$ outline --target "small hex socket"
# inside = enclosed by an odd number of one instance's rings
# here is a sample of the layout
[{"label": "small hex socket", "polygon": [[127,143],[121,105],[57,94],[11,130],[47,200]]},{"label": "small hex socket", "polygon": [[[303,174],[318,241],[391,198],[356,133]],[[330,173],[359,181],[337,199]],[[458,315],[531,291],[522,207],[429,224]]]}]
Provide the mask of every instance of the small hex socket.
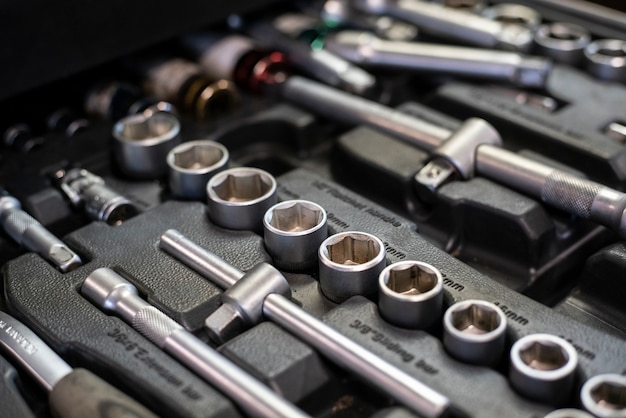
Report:
[{"label": "small hex socket", "polygon": [[236,230],[260,230],[265,212],[276,203],[276,181],[272,175],[261,169],[246,167],[237,167],[219,172],[210,179],[207,185],[208,203],[208,215],[212,222],[224,228]]},{"label": "small hex socket", "polygon": [[595,376],[589,379],[583,384],[580,395],[582,405],[591,413],[595,416],[601,418],[622,418],[626,417],[626,376],[612,373],[608,373]]},{"label": "small hex socket", "polygon": [[289,270],[300,270],[309,268],[317,264],[317,252],[320,245],[327,237],[327,216],[325,210],[316,203],[304,200],[291,200],[276,204],[267,211],[263,219],[265,247],[272,258],[276,267]]},{"label": "small hex socket", "polygon": [[583,52],[585,48],[591,41],[591,36],[586,28],[570,23],[554,22],[549,24],[545,24],[538,27],[534,34],[535,50],[539,54],[547,56],[558,62],[573,65],[579,65],[583,58]]},{"label": "small hex socket", "polygon": [[509,377],[511,384],[518,392],[527,398],[553,405],[560,405],[569,399],[572,391],[578,360],[577,352],[571,344],[562,338],[549,334],[532,334],[521,338],[512,347],[510,353],[510,363]]},{"label": "small hex socket", "polygon": [[169,169],[169,183],[170,191],[177,197],[187,199],[197,199],[202,200],[206,199],[206,186],[211,177],[217,173],[227,168],[229,161],[229,152],[222,144],[208,140],[197,140],[183,143],[172,149],[167,156],[167,162]]},{"label": "small hex socket", "polygon": [[162,112],[150,114],[138,114],[125,117],[120,120],[114,125],[113,134],[115,139],[114,150],[117,163],[121,171],[129,177],[140,179],[155,179],[165,176],[167,172],[166,157],[169,151],[181,142],[180,131],[180,123],[174,114]]},{"label": "small hex socket", "polygon": [[443,299],[443,279],[439,270],[429,264],[417,261],[401,261],[388,266],[379,274],[379,294],[378,305],[380,314],[387,322],[401,327],[419,329],[427,328],[440,318]]},{"label": "small hex socket", "polygon": [[507,322],[504,313],[495,304],[481,300],[466,300],[454,304],[446,310],[443,320],[444,329],[443,344],[447,351],[456,358],[467,363],[493,366],[500,362],[505,343]]},{"label": "small hex socket", "polygon": [[492,20],[508,24],[517,24],[534,30],[541,22],[541,15],[534,9],[520,4],[512,3],[500,3],[484,9],[481,13],[482,16]]},{"label": "small hex socket", "polygon": [[619,39],[602,39],[591,42],[585,49],[584,53],[586,60],[586,67],[589,72],[598,79],[610,81],[622,82],[626,82],[626,41]]},{"label": "small hex socket", "polygon": [[328,238],[320,245],[318,253],[319,259],[319,273],[320,287],[324,295],[333,302],[340,303],[355,295],[371,296],[377,292],[378,277],[386,265],[385,249],[381,240],[373,235],[363,232],[349,231],[336,234]]}]

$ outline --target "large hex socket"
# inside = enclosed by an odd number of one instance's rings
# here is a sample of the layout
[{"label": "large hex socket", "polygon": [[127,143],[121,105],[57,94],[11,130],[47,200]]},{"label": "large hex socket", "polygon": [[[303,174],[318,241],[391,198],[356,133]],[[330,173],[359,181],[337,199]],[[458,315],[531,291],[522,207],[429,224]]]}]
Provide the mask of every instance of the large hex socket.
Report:
[{"label": "large hex socket", "polygon": [[562,338],[549,334],[532,334],[521,338],[511,348],[510,357],[511,361],[509,375],[511,385],[521,394],[530,399],[554,405],[561,405],[570,398],[573,386],[578,360],[577,352],[571,344]]},{"label": "large hex socket", "polygon": [[317,264],[317,252],[320,245],[327,237],[327,216],[325,210],[316,203],[304,200],[291,200],[276,204],[267,211],[263,219],[265,247],[272,258],[275,266],[289,270],[300,270],[312,267]]},{"label": "large hex socket", "polygon": [[137,179],[157,179],[163,177],[167,174],[167,168],[166,157],[169,151],[181,142],[180,131],[180,123],[174,114],[162,112],[157,113],[132,115],[119,120],[114,126],[113,133],[115,140],[114,150],[116,161],[121,171],[129,177]]},{"label": "large hex socket", "polygon": [[585,49],[584,53],[586,60],[586,67],[589,72],[597,78],[603,80],[619,82],[626,82],[626,41],[619,39],[602,39],[591,42]]},{"label": "large hex socket", "polygon": [[174,196],[185,199],[206,199],[206,186],[211,177],[217,173],[227,168],[229,161],[229,152],[222,144],[208,140],[197,140],[183,143],[172,149],[167,156],[167,162],[169,169],[169,184],[170,190]]},{"label": "large hex socket", "polygon": [[589,379],[583,384],[580,395],[582,406],[595,416],[601,418],[622,418],[626,417],[626,376],[612,373],[608,373],[595,376]]},{"label": "large hex socket", "polygon": [[224,228],[236,230],[261,230],[263,217],[266,211],[276,203],[276,181],[272,175],[261,169],[246,167],[236,167],[218,173],[211,178],[207,184],[208,204],[208,211],[209,217],[213,223]]},{"label": "large hex socket", "polygon": [[386,267],[379,276],[379,296],[378,303],[380,315],[388,322],[401,327],[418,329],[427,328],[440,318],[443,299],[443,278],[438,269],[429,264],[417,261],[401,261]]},{"label": "large hex socket", "polygon": [[582,60],[584,55],[583,51],[592,39],[589,32],[583,27],[569,23],[553,22],[553,23],[541,25],[534,33],[535,50],[542,55],[548,56],[558,62],[573,65],[578,65]]},{"label": "large hex socket", "polygon": [[381,240],[373,235],[363,232],[349,231],[336,234],[328,238],[320,245],[318,253],[319,257],[319,273],[320,287],[324,295],[333,302],[340,303],[355,295],[370,296],[376,294],[379,275],[386,266],[385,249]]},{"label": "large hex socket", "polygon": [[446,310],[443,320],[444,329],[443,342],[444,346],[449,353],[456,358],[467,363],[493,366],[500,362],[505,343],[507,322],[503,311],[492,303],[480,300],[466,300],[454,304]]}]

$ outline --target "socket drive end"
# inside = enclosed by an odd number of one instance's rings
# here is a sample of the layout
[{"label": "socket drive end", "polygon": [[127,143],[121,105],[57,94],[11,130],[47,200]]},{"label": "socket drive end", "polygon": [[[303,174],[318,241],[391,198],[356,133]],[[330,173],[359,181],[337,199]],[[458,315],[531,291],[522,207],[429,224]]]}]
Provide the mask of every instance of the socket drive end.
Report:
[{"label": "socket drive end", "polygon": [[208,215],[212,222],[224,228],[236,230],[260,230],[262,226],[262,220],[266,211],[276,203],[276,181],[272,175],[263,170],[247,167],[237,167],[220,172],[212,177],[207,184],[208,206]]},{"label": "socket drive end", "polygon": [[238,310],[229,304],[223,304],[206,318],[204,325],[207,332],[211,340],[217,344],[223,344],[241,333],[247,328],[244,320]]},{"label": "socket drive end", "polygon": [[129,282],[110,269],[106,268],[100,268],[93,271],[84,281],[81,287],[81,292],[96,305],[106,310],[116,311],[120,301],[128,295],[137,295],[137,289]]},{"label": "socket drive end", "polygon": [[519,393],[530,399],[554,405],[560,405],[569,399],[572,391],[578,360],[577,352],[571,344],[562,338],[548,334],[533,334],[520,338],[512,347],[510,353],[511,364],[509,374],[509,378],[512,385]]},{"label": "socket drive end", "polygon": [[265,214],[263,219],[264,229],[264,239],[266,248],[276,267],[291,270],[301,270],[314,266],[317,261],[317,252],[320,245],[327,237],[327,216],[325,210],[318,204],[304,200],[291,200],[279,203],[271,207]]},{"label": "socket drive end", "polygon": [[495,365],[500,361],[505,342],[507,325],[506,318],[502,310],[492,303],[480,300],[466,300],[450,306],[445,312],[443,321],[444,329],[443,344],[447,351],[456,358],[467,363],[483,365]]},{"label": "socket drive end", "polygon": [[378,303],[380,314],[386,321],[401,327],[419,329],[427,328],[440,318],[443,299],[443,278],[438,269],[426,263],[415,261],[401,261],[386,267],[379,276],[379,296]]},{"label": "socket drive end", "polygon": [[172,149],[167,156],[167,163],[169,167],[169,185],[171,193],[179,198],[192,199],[206,199],[206,187],[207,183],[213,175],[227,168],[229,161],[229,152],[222,144],[208,140],[197,140],[183,143]]},{"label": "socket drive end", "polygon": [[587,380],[583,385],[581,389],[581,402],[585,409],[597,417],[606,418],[611,418],[626,417],[626,376],[612,373],[608,373],[595,376]]},{"label": "socket drive end", "polygon": [[320,245],[318,253],[319,259],[319,273],[320,287],[324,295],[333,302],[340,303],[355,295],[371,296],[377,292],[378,277],[386,265],[385,248],[380,239],[368,233],[353,231],[349,231],[336,234],[328,238]]},{"label": "socket drive end", "polygon": [[61,272],[65,273],[71,271],[75,269],[83,264],[81,258],[75,253],[65,245],[53,245],[49,250],[48,256],[49,260],[53,262],[58,268]]},{"label": "socket drive end", "polygon": [[553,67],[551,60],[540,57],[523,57],[515,74],[515,79],[513,80],[515,84],[521,87],[536,88],[544,88]]},{"label": "socket drive end", "polygon": [[415,189],[418,197],[429,204],[435,200],[434,196],[440,187],[458,178],[459,174],[454,165],[450,162],[442,158],[435,158],[422,167],[415,176]]}]

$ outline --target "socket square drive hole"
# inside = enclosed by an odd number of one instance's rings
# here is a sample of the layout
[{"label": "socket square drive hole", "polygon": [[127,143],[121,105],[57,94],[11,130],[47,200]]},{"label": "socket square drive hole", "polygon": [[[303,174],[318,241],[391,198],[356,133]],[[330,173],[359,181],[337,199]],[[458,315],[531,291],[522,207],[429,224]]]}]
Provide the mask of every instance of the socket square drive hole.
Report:
[{"label": "socket square drive hole", "polygon": [[399,294],[406,295],[416,295],[425,293],[435,288],[437,281],[437,275],[432,271],[422,266],[416,265],[409,265],[411,266],[394,268],[389,271],[389,276],[386,284],[389,289]]},{"label": "socket square drive hole", "polygon": [[130,118],[123,123],[121,135],[127,139],[137,141],[155,138],[165,135],[175,129],[176,122],[173,117],[161,113],[157,113],[148,117],[142,115],[138,115],[134,118]]},{"label": "socket square drive hole", "polygon": [[603,408],[613,410],[619,410],[626,409],[626,385],[615,382],[602,382],[595,387],[591,389],[590,393],[593,400],[597,405]]},{"label": "socket square drive hole", "polygon": [[556,40],[569,41],[575,41],[580,39],[585,35],[580,33],[575,33],[572,29],[567,26],[556,23],[551,25],[547,34],[551,38]]},{"label": "socket square drive hole", "polygon": [[546,341],[534,341],[532,344],[520,351],[520,357],[523,362],[532,369],[545,371],[556,370],[566,365],[569,359],[567,354],[563,348],[554,343]]},{"label": "socket square drive hole", "polygon": [[316,207],[302,202],[298,202],[288,207],[274,209],[271,215],[270,225],[279,230],[289,232],[300,232],[309,230],[314,228],[322,222],[323,218],[323,212]]},{"label": "socket square drive hole", "polygon": [[464,333],[477,335],[486,334],[495,330],[500,326],[500,317],[494,309],[483,305],[475,304],[470,304],[466,308],[452,312],[452,323],[455,328]]},{"label": "socket square drive hole", "polygon": [[243,173],[239,174],[228,174],[222,182],[212,187],[219,198],[225,201],[234,202],[245,202],[257,199],[262,197],[272,190],[272,186],[271,182],[259,173]]},{"label": "socket square drive hole", "polygon": [[174,153],[174,164],[179,167],[186,169],[195,170],[211,167],[220,161],[225,156],[222,150],[214,146],[203,144],[197,144],[189,147],[183,150]]},{"label": "socket square drive hole", "polygon": [[349,236],[345,236],[340,240],[332,244],[327,246],[327,250],[329,258],[334,263],[346,265],[357,265],[366,263],[376,258],[381,250],[376,242],[366,237],[360,238]]}]

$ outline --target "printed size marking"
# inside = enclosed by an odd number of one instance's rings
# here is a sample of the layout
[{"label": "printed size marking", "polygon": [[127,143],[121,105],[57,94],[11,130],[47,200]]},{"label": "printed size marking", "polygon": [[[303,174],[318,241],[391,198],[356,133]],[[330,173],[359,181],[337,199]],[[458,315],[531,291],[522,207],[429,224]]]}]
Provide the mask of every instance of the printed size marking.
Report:
[{"label": "printed size marking", "polygon": [[410,353],[399,344],[375,329],[363,323],[359,320],[354,320],[349,326],[358,330],[363,335],[371,335],[371,339],[386,348],[390,351],[399,355],[402,360],[407,363],[414,360],[414,355]]},{"label": "printed size marking", "polygon": [[[143,363],[149,369],[153,370],[161,377],[170,384],[176,387],[180,387],[183,385],[183,381],[172,373],[155,359],[149,355],[148,350],[143,349],[136,343],[130,340],[128,336],[117,328],[105,334],[128,351],[133,353],[133,356]],[[190,386],[183,388],[182,393],[192,400],[197,400],[202,398],[201,394]]]},{"label": "printed size marking", "polygon": [[315,181],[311,185],[319,190],[324,191],[328,194],[345,203],[357,209],[361,210],[366,209],[367,205],[343,193],[339,190],[323,182]]},{"label": "printed size marking", "polygon": [[300,199],[300,195],[296,193],[284,186],[279,186],[279,190],[281,194],[282,193],[288,196],[292,199]]},{"label": "printed size marking", "polygon": [[397,258],[401,260],[406,259],[406,254],[390,246],[391,245],[387,242],[383,242],[384,245],[386,253]]},{"label": "printed size marking", "polygon": [[577,344],[571,339],[561,335],[559,336],[564,339],[570,343],[575,349],[579,355],[586,358],[590,360],[594,360],[596,358],[596,354],[593,352],[584,348]]},{"label": "printed size marking", "polygon": [[384,222],[388,223],[395,227],[399,227],[402,225],[400,221],[398,221],[395,217],[387,215],[384,214],[372,208],[368,208],[365,212],[383,221]]},{"label": "printed size marking", "polygon": [[327,217],[328,221],[336,225],[341,228],[347,229],[351,226],[348,223],[338,218],[332,213],[327,213]]},{"label": "printed size marking", "polygon": [[494,304],[500,308],[508,319],[521,325],[527,325],[529,322],[529,320],[513,311],[508,308],[509,307],[498,302],[494,302]]},{"label": "printed size marking", "polygon": [[465,288],[464,286],[446,277],[442,273],[443,279],[443,284],[453,290],[460,292],[462,292]]},{"label": "printed size marking", "polygon": [[10,326],[4,321],[0,321],[0,329],[1,329],[20,346],[22,347],[27,354],[32,355],[37,352],[37,347],[33,344],[17,330]]}]

